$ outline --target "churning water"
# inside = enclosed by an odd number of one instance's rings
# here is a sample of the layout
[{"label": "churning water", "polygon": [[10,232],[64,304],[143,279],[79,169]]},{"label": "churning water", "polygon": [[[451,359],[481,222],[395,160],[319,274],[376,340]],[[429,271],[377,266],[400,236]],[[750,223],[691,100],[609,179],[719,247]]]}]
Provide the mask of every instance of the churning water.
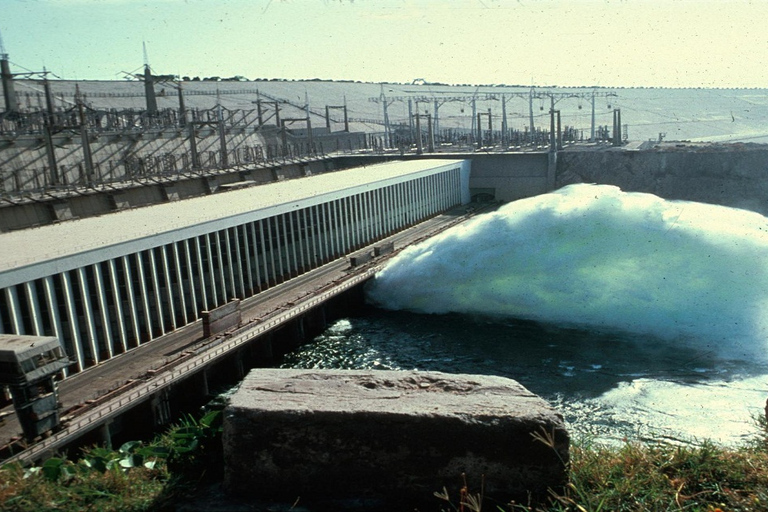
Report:
[{"label": "churning water", "polygon": [[649,194],[625,193],[613,186],[573,185],[550,194],[511,203],[400,253],[370,284],[366,293],[372,306],[369,316],[339,321],[315,341],[289,357],[285,365],[302,367],[414,369],[493,374],[514,378],[561,409],[572,431],[605,440],[664,438],[691,440],[706,438],[730,444],[754,433],[753,416],[762,412],[768,392],[768,219],[753,212],[691,202],[667,201]]}]

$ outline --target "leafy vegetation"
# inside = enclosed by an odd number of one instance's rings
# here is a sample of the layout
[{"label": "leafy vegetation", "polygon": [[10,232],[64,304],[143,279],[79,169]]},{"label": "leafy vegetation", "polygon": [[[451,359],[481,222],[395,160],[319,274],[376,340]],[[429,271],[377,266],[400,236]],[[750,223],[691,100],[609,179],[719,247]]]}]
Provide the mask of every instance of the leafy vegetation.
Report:
[{"label": "leafy vegetation", "polygon": [[[0,468],[0,509],[11,511],[126,511],[173,510],[172,504],[175,497],[181,495],[191,484],[209,476],[206,469],[221,467],[220,459],[221,411],[215,410],[198,419],[188,416],[164,434],[147,444],[137,441],[129,441],[116,450],[99,447],[85,449],[77,462],[61,457],[50,458],[40,466],[25,468],[18,464],[10,464]],[[212,479],[220,476],[220,471],[213,471]]]}]

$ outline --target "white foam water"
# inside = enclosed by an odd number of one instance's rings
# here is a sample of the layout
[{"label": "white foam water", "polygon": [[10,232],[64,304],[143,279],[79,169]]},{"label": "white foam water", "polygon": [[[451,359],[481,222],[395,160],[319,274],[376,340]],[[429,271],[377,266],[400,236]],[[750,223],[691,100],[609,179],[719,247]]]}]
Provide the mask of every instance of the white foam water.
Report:
[{"label": "white foam water", "polygon": [[764,358],[768,331],[768,219],[754,212],[700,203],[666,200],[650,194],[624,192],[613,186],[578,184],[551,193],[507,204],[492,213],[481,215],[419,245],[407,248],[376,275],[367,290],[368,301],[379,307],[425,313],[461,313],[534,320],[560,325],[645,335],[716,350],[721,356]]}]

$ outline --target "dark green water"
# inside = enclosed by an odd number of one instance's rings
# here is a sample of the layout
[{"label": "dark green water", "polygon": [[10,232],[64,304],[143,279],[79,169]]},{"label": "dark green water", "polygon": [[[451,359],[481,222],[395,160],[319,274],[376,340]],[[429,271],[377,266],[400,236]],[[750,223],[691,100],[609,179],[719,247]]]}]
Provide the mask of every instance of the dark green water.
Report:
[{"label": "dark green water", "polygon": [[723,358],[706,346],[682,346],[669,341],[623,334],[570,329],[530,322],[514,321],[499,322],[459,315],[426,315],[369,308],[367,315],[337,321],[311,343],[286,356],[282,367],[352,369],[411,369],[504,376],[515,380],[546,399],[562,412],[572,433],[608,442],[630,439],[662,439],[689,441],[711,439],[728,445],[745,440],[754,432],[754,415],[762,412],[768,392],[768,373],[763,363]]}]

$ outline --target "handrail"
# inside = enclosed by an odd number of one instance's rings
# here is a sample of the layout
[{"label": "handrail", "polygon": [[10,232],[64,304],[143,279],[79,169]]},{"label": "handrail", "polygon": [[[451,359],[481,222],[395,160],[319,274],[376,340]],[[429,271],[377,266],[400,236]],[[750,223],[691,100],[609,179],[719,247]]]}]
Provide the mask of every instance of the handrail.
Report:
[{"label": "handrail", "polygon": [[278,313],[272,318],[264,322],[255,323],[253,328],[243,327],[229,340],[201,353],[183,364],[169,371],[150,377],[147,381],[132,389],[127,396],[117,395],[83,414],[62,430],[14,455],[1,463],[5,464],[14,462],[27,463],[34,461],[64,444],[71,437],[96,427],[111,418],[129,409],[138,402],[149,398],[157,392],[183,379],[193,370],[211,363],[244,344],[266,333],[335,296],[371,278],[378,269],[374,266],[340,283],[310,299],[301,299],[290,310]]}]

